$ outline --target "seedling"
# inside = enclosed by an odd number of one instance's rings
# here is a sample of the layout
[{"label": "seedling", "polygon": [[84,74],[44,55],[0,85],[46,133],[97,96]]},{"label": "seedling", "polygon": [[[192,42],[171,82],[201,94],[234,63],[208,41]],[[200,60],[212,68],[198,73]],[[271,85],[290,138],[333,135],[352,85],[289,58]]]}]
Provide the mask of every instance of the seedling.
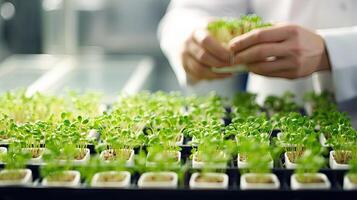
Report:
[{"label": "seedling", "polygon": [[297,164],[298,164],[296,169],[295,172],[297,175],[297,180],[301,183],[318,183],[322,181],[321,179],[316,176],[316,173],[325,165],[325,161],[321,154],[323,152],[322,151],[321,147],[315,147],[309,147],[312,149],[306,149],[303,154],[302,157],[297,160]]},{"label": "seedling", "polygon": [[211,35],[212,35],[219,41],[224,44],[226,44],[232,39],[237,36],[241,35],[255,29],[271,26],[271,24],[269,23],[264,23],[262,19],[258,16],[256,15],[244,15],[239,19],[220,19],[212,22],[208,24],[207,28]]},{"label": "seedling", "polygon": [[267,111],[270,117],[277,113],[284,113],[297,112],[299,111],[299,107],[294,101],[294,96],[293,94],[289,92],[285,92],[281,97],[277,96],[269,96],[265,99],[264,103],[264,107]]},{"label": "seedling", "polygon": [[260,107],[256,102],[256,94],[244,92],[240,92],[236,93],[233,99],[232,103],[234,107],[233,106],[232,118],[239,117],[239,118],[243,118],[249,116],[255,116],[259,113],[261,108]]},{"label": "seedling", "polygon": [[282,131],[277,142],[281,147],[284,147],[288,157],[291,162],[296,163],[297,159],[301,157],[305,149],[315,145],[319,145],[316,139],[317,135],[314,129],[314,123],[308,117],[302,116],[298,113],[291,113],[286,116],[281,118],[280,123],[281,131]]},{"label": "seedling", "polygon": [[318,94],[314,92],[307,92],[304,96],[304,100],[306,103],[305,108],[308,114],[311,115],[315,112],[319,110],[329,111],[333,110],[333,111],[337,110],[335,100],[333,93],[332,93],[328,91],[324,91],[320,94]]},{"label": "seedling", "polygon": [[[350,169],[347,176],[348,176],[349,179],[353,184],[357,185],[357,159],[357,155],[355,155],[356,157],[354,157],[355,159],[350,160],[349,165],[350,165]],[[356,148],[353,152],[354,154],[357,154]]]},{"label": "seedling", "polygon": [[231,158],[232,154],[236,149],[236,146],[232,140],[224,140],[223,137],[212,136],[208,136],[201,139],[199,144],[198,144],[197,148],[193,148],[191,156],[194,168],[210,167],[211,168],[226,168],[228,160]]},{"label": "seedling", "polygon": [[352,127],[350,126],[346,126],[339,124],[334,124],[325,128],[324,130],[326,130],[331,134],[328,140],[327,141],[327,145],[328,145],[334,149],[333,156],[337,163],[342,164],[348,164],[348,163],[352,158],[352,151],[355,147],[357,143],[357,134],[356,130]]}]

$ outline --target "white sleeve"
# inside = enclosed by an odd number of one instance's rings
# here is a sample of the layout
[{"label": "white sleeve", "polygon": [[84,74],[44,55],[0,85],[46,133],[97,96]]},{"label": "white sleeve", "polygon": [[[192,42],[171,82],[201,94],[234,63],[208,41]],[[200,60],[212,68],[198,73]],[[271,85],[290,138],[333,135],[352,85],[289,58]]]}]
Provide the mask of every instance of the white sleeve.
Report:
[{"label": "white sleeve", "polygon": [[339,102],[347,100],[352,98],[357,97],[357,26],[352,27],[340,28],[333,29],[321,30],[317,31],[324,39],[328,52],[331,66],[332,76],[336,98]]},{"label": "white sleeve", "polygon": [[200,27],[204,27],[208,19],[212,17],[236,17],[247,12],[248,6],[247,0],[172,0],[166,14],[160,23],[159,30],[159,36],[161,48],[168,59],[177,77],[180,84],[186,86],[188,82],[185,71],[182,66],[180,55],[185,39],[189,37],[193,30]]}]

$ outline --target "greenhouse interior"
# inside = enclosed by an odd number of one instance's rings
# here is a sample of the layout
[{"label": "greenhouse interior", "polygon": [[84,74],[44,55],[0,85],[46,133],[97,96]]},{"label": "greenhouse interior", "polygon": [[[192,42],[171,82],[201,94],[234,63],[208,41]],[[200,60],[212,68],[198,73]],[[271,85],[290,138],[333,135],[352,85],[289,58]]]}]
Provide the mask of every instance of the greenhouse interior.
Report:
[{"label": "greenhouse interior", "polygon": [[0,199],[137,199],[266,199],[357,199],[357,194],[357,34],[357,1],[348,0],[144,0],[0,0]]}]

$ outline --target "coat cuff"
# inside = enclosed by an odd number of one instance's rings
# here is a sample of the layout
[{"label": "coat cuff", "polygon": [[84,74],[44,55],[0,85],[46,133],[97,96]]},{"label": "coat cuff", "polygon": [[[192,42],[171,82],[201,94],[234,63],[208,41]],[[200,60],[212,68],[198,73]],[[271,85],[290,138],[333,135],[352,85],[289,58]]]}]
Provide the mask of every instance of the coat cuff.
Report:
[{"label": "coat cuff", "polygon": [[331,66],[332,76],[332,80],[334,84],[334,88],[337,101],[341,102],[352,98],[357,97],[357,45],[357,27],[348,27],[342,28],[320,30],[316,32],[324,38],[326,47],[328,52]]}]

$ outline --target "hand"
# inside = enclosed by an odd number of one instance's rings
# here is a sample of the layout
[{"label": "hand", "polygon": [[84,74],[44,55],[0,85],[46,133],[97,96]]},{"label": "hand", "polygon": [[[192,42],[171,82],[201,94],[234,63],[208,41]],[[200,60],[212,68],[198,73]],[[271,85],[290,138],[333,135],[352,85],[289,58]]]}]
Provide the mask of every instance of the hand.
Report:
[{"label": "hand", "polygon": [[196,82],[200,80],[207,80],[220,79],[227,78],[233,75],[230,73],[216,73],[211,71],[211,67],[219,67],[226,66],[230,65],[230,59],[231,53],[228,49],[223,47],[220,43],[211,36],[209,34],[206,30],[202,29],[194,31],[192,35],[187,39],[184,45],[184,49],[182,55],[182,61],[184,69],[187,74],[192,81]]},{"label": "hand", "polygon": [[247,64],[249,70],[254,73],[266,76],[293,79],[307,76],[317,71],[330,69],[330,67],[323,38],[317,34],[302,27],[296,25],[286,24],[281,24],[272,27],[254,30],[238,37],[234,38],[230,43],[230,47],[233,52],[235,52],[234,62],[237,64]]}]

